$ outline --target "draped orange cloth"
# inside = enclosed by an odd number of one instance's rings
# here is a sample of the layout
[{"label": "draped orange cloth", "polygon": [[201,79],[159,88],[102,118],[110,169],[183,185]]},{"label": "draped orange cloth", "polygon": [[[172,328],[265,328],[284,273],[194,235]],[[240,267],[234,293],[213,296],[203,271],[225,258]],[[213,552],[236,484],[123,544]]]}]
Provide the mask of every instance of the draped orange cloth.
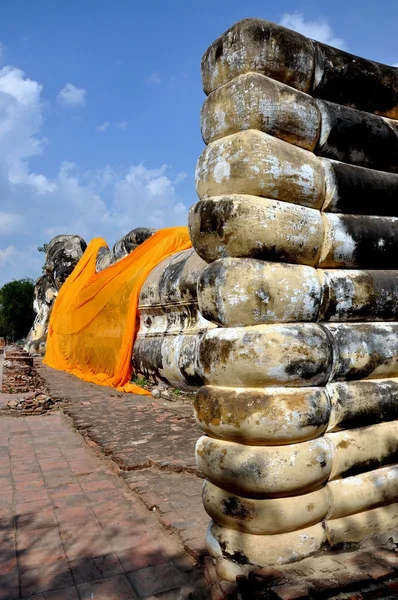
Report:
[{"label": "draped orange cloth", "polygon": [[142,394],[150,394],[146,390],[130,382],[132,371],[131,363],[133,346],[139,326],[138,304],[141,287],[152,269],[171,254],[190,248],[191,244],[187,227],[175,227],[158,231],[127,256],[104,270],[96,273],[96,259],[99,248],[108,246],[102,238],[92,240],[75,268],[61,288],[54,304],[50,319],[45,358],[44,363],[53,368],[71,373],[83,380],[113,387],[120,391]]}]

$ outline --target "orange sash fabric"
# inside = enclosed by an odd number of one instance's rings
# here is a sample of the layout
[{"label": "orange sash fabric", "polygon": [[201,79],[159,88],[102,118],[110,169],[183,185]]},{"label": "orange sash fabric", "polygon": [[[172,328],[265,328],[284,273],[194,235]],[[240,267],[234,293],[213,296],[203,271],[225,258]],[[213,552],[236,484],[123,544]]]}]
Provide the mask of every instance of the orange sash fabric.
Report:
[{"label": "orange sash fabric", "polygon": [[54,304],[50,320],[44,364],[54,368],[71,373],[81,379],[101,385],[111,386],[120,391],[149,395],[146,390],[130,382],[132,371],[131,363],[133,346],[139,327],[138,304],[141,288],[145,280],[153,268],[170,255],[187,249],[192,246],[186,226],[160,230],[129,254],[118,262],[98,273],[95,266],[98,250],[107,244],[101,237],[91,241],[76,267],[61,288]]}]

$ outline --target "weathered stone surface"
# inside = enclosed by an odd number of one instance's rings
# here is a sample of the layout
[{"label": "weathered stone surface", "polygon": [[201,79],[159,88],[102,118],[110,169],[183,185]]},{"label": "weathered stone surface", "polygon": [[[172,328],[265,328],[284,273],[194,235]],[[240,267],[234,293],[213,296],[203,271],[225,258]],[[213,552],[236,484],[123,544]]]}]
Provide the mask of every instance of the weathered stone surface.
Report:
[{"label": "weathered stone surface", "polygon": [[[332,444],[324,437],[291,445],[275,446],[252,446],[201,436],[196,445],[196,460],[199,468],[211,482],[228,491],[251,498],[270,498],[291,496],[314,490],[328,479],[333,466]],[[339,434],[327,434],[334,437]]]},{"label": "weathered stone surface", "polygon": [[198,161],[195,175],[197,192],[200,199],[229,194],[246,194],[279,200],[312,208],[320,208],[324,201],[324,177],[322,165],[319,159],[309,152],[257,130],[248,130],[233,134],[209,144],[204,150]]},{"label": "weathered stone surface", "polygon": [[273,535],[293,531],[319,523],[327,514],[329,507],[329,496],[325,487],[313,492],[298,496],[293,496],[286,498],[256,499],[243,497],[224,490],[208,481],[205,481],[203,491],[203,502],[205,510],[213,520],[219,525],[239,531],[259,535]]},{"label": "weathered stone surface", "polygon": [[307,321],[398,321],[398,270],[379,270],[316,269],[306,266],[269,262],[252,259],[232,258],[223,258],[215,261],[206,266],[199,277],[198,286],[198,299],[200,311],[206,319],[224,327],[247,326],[267,323]]},{"label": "weathered stone surface", "polygon": [[338,519],[328,520],[325,525],[327,538],[329,544],[334,545],[345,542],[354,542],[379,533],[393,529],[398,526],[398,503],[394,503],[387,506],[376,508]]},{"label": "weathered stone surface", "polygon": [[242,130],[255,129],[266,133],[307,150],[314,151],[320,132],[320,113],[315,100],[310,96],[258,73],[249,73],[237,77],[210,94],[204,103],[201,114],[201,126],[204,142],[208,144],[218,139]]},{"label": "weathered stone surface", "polygon": [[332,349],[327,332],[320,325],[309,323],[298,323],[296,324],[269,324],[249,327],[221,328],[209,330],[199,343],[199,364],[204,382],[214,385],[230,386],[233,381],[233,387],[254,387],[287,385],[303,387],[327,384],[332,365]]},{"label": "weathered stone surface", "polygon": [[[199,202],[190,210],[189,225],[194,247],[207,264],[198,280],[198,305],[205,318],[221,327],[205,332],[198,346],[198,364],[204,385],[199,391],[194,404],[197,422],[205,434],[197,443],[197,464],[207,477],[203,494],[204,506],[214,521],[207,534],[207,545],[219,577],[231,580],[260,566],[294,562],[329,545],[360,540],[398,524],[398,440],[398,278],[397,274],[398,204],[398,70],[350,55],[266,22],[252,19],[237,23],[207,50],[201,65],[206,98],[202,112],[202,135],[207,146],[197,164],[196,180]],[[305,585],[295,589],[279,584],[266,597],[318,597],[319,589]]]},{"label": "weathered stone surface", "polygon": [[[398,172],[398,131],[389,125],[388,119],[329,102],[318,101],[318,106],[321,113],[321,127],[319,140],[314,152],[318,155],[342,161],[346,163],[387,171]],[[398,98],[398,86],[397,88],[397,100]]]},{"label": "weathered stone surface", "polygon": [[279,445],[303,441],[317,437],[325,431],[330,418],[330,402],[325,388],[318,387],[300,388],[277,387],[265,388],[240,388],[204,386],[197,392],[194,403],[196,420],[204,432],[212,437],[253,445]]},{"label": "weathered stone surface", "polygon": [[45,350],[49,321],[53,304],[58,293],[58,290],[46,273],[40,277],[36,282],[34,290],[34,300],[33,305],[36,316],[32,327],[27,336],[24,347],[30,354],[43,353]]},{"label": "weathered stone surface", "polygon": [[187,389],[204,384],[203,380],[198,370],[196,362],[201,334],[199,330],[195,332],[181,333],[171,331],[162,335],[159,331],[155,337],[137,337],[133,351],[133,368],[136,374],[141,375],[151,381],[165,381],[178,388]]},{"label": "weathered stone surface", "polygon": [[330,381],[337,381],[381,378],[398,376],[398,322],[391,323],[325,323],[322,327],[329,332],[332,340],[334,352],[333,365]]},{"label": "weathered stone surface", "polygon": [[196,251],[207,263],[223,257],[247,257],[270,261],[316,265],[318,261],[323,237],[323,228],[321,215],[319,211],[305,207],[254,196],[233,194],[226,196],[213,197],[199,202],[189,209],[189,226],[191,238]]},{"label": "weathered stone surface", "polygon": [[371,508],[396,502],[398,498],[398,465],[393,465],[362,473],[354,476],[338,479],[331,481],[327,484],[327,488],[330,499],[330,510],[328,514],[328,519],[338,519],[345,516],[362,512]]},{"label": "weathered stone surface", "polygon": [[343,105],[355,107],[363,111],[383,115],[398,120],[398,68],[365,59],[319,42],[314,41],[315,53],[315,68],[312,89],[313,95]]},{"label": "weathered stone surface", "polygon": [[[262,535],[261,536],[245,533],[219,526],[213,523],[208,531],[207,542],[210,546],[209,535],[214,538],[213,547],[217,544],[220,549],[220,558],[228,558],[238,565],[251,565],[252,569],[260,564],[270,566],[284,564],[302,559],[320,549],[325,541],[326,535],[322,525],[318,524],[292,532],[273,535],[272,536]],[[219,565],[216,563],[217,570],[220,576]],[[228,576],[224,578],[231,580]]]},{"label": "weathered stone surface", "polygon": [[146,280],[141,290],[139,302],[140,326],[133,350],[133,368],[135,373],[156,381],[166,381],[178,387],[188,387],[202,385],[202,380],[197,366],[198,346],[200,338],[205,331],[215,326],[204,319],[198,310],[197,301],[196,282],[206,263],[192,249],[167,257],[154,269]]},{"label": "weathered stone surface", "polygon": [[250,72],[257,72],[283,82],[302,91],[309,91],[313,75],[314,65],[314,53],[311,41],[293,31],[270,22],[258,19],[245,19],[235,24],[212,44],[205,53],[202,59],[202,79],[204,91],[208,94],[236,76]]},{"label": "weathered stone surface", "polygon": [[[139,301],[140,313],[144,313],[154,307],[158,308],[161,304],[165,306],[165,311],[172,310],[175,304],[180,304],[184,302],[189,303],[197,301],[197,293],[196,286],[197,280],[206,264],[197,254],[192,248],[179,253],[174,254],[163,261],[153,269],[145,281],[141,289]],[[147,325],[144,318],[143,326]]]},{"label": "weathered stone surface", "polygon": [[347,164],[338,161],[327,159],[322,159],[325,176],[325,200],[322,210],[327,212],[338,213],[367,215],[398,216],[398,174],[385,172]]},{"label": "weathered stone surface", "polygon": [[199,308],[203,316],[208,320],[227,327],[255,325],[269,322],[316,321],[321,295],[321,288],[316,269],[306,266],[278,263],[273,263],[252,259],[224,258],[207,265],[201,274],[198,283],[198,296]]},{"label": "weathered stone surface", "polygon": [[333,268],[337,267],[367,269],[398,269],[398,218],[392,217],[366,216],[322,213],[324,233],[321,255],[319,261],[319,266],[323,268]]},{"label": "weathered stone surface", "polygon": [[99,251],[97,256],[96,267],[97,272],[104,270],[104,269],[125,257],[136,248],[155,233],[156,229],[144,228],[135,228],[116,242],[111,250],[107,247],[101,248]]},{"label": "weathered stone surface", "polygon": [[326,434],[325,439],[331,444],[333,453],[332,467],[329,478],[332,480],[344,476],[354,475],[364,471],[369,471],[387,465],[396,463],[398,455],[398,421],[379,423],[371,426],[344,431],[340,431]]},{"label": "weathered stone surface", "polygon": [[331,403],[331,408],[328,431],[336,431],[340,429],[350,429],[369,425],[380,422],[398,419],[398,379],[394,378],[382,379],[331,383],[327,385],[326,390]]},{"label": "weathered stone surface", "polygon": [[46,343],[49,321],[53,304],[60,288],[72,271],[82,256],[86,248],[86,243],[80,236],[74,235],[59,235],[52,239],[49,243],[46,250],[46,259],[44,267],[44,273],[36,282],[34,293],[34,300],[33,307],[36,314],[35,320],[25,342],[25,350],[31,354],[39,353],[44,355]]},{"label": "weathered stone surface", "polygon": [[398,296],[398,270],[372,270],[318,269],[317,273],[321,283],[322,295],[317,320],[322,321],[398,321],[398,304],[396,300]]},{"label": "weathered stone surface", "polygon": [[202,59],[202,79],[204,91],[208,94],[232,79],[244,73],[253,72],[262,74],[320,98],[368,112],[383,115],[394,119],[398,119],[398,72],[396,68],[359,57],[310,39],[274,23],[258,19],[245,19],[235,24],[215,41],[208,49]]},{"label": "weathered stone surface", "polygon": [[46,250],[46,256],[45,271],[50,277],[50,278],[58,291],[71,273],[85,251],[87,244],[80,236],[74,235],[59,235],[52,239],[49,243]]}]

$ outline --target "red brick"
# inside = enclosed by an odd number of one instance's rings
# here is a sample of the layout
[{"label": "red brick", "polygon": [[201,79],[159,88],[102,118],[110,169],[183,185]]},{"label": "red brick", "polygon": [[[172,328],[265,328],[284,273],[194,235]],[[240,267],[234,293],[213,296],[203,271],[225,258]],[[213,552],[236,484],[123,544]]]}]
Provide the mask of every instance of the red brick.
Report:
[{"label": "red brick", "polygon": [[51,494],[53,498],[57,498],[62,497],[76,495],[80,494],[82,490],[78,484],[73,482],[66,484],[62,484],[59,486],[52,488]]},{"label": "red brick", "polygon": [[33,529],[46,528],[52,526],[57,527],[57,523],[54,512],[52,508],[48,508],[36,513],[32,513],[17,515],[17,526],[19,529],[23,528],[24,530]]},{"label": "red brick", "polygon": [[270,567],[264,567],[264,568],[254,570],[254,571],[250,572],[248,577],[250,581],[252,580],[256,583],[267,582],[267,583],[280,580],[284,578],[283,572],[278,569]]},{"label": "red brick", "polygon": [[39,471],[31,473],[18,473],[14,471],[13,470],[13,475],[12,475],[15,482],[19,482],[36,481],[40,479],[41,479],[41,474]]},{"label": "red brick", "polygon": [[22,573],[34,569],[45,567],[49,565],[53,565],[61,561],[66,561],[66,557],[62,545],[55,546],[57,547],[52,546],[46,548],[26,549],[19,553],[19,558],[20,572]]},{"label": "red brick", "polygon": [[96,481],[86,482],[82,481],[81,484],[82,489],[87,492],[96,492],[101,490],[112,489],[116,489],[114,484],[108,480],[104,479],[103,479]]},{"label": "red brick", "polygon": [[[73,587],[64,588],[51,591],[46,591],[42,593],[43,600],[79,600],[77,589],[73,585]],[[30,600],[36,600],[36,597],[35,597]]]},{"label": "red brick", "polygon": [[387,551],[382,554],[382,560],[387,563],[393,567],[398,568],[398,555],[396,552],[392,551]]},{"label": "red brick", "polygon": [[19,583],[18,574],[13,575],[13,576],[1,579],[0,592],[0,600],[12,600],[20,598],[19,591]]},{"label": "red brick", "polygon": [[9,576],[17,571],[17,559],[15,551],[7,552],[6,553],[2,547],[1,553],[0,570],[0,579],[4,578]]},{"label": "red brick", "polygon": [[224,594],[226,598],[232,597],[234,595],[235,597],[236,586],[237,588],[236,583],[221,580],[219,584],[221,589]]},{"label": "red brick", "polygon": [[99,468],[91,461],[83,461],[77,460],[79,461],[69,461],[69,466],[71,470],[75,475],[82,474],[87,474],[95,471]]},{"label": "red brick", "polygon": [[52,460],[48,459],[39,459],[39,463],[43,473],[59,469],[65,469],[69,468],[68,462],[64,459],[63,458],[61,459]]},{"label": "red brick", "polygon": [[85,558],[92,556],[98,556],[108,554],[112,554],[112,549],[105,536],[99,535],[91,539],[84,536],[83,531],[81,536],[68,541],[64,541],[64,546],[66,554],[69,560]]},{"label": "red brick", "polygon": [[106,554],[98,557],[92,557],[70,561],[70,564],[76,584],[79,584],[104,578],[109,577],[123,573],[123,569],[115,554]]},{"label": "red brick", "polygon": [[39,511],[51,509],[52,507],[50,500],[48,498],[40,500],[21,503],[17,503],[15,506],[16,515],[19,516],[21,515],[34,513],[35,514]]},{"label": "red brick", "polygon": [[206,583],[210,588],[213,584],[218,584],[219,579],[216,571],[213,559],[209,556],[204,557],[204,575]]},{"label": "red brick", "polygon": [[384,585],[388,591],[389,594],[395,594],[398,598],[398,579],[394,579],[394,580],[388,582],[384,582]]},{"label": "red brick", "polygon": [[60,524],[71,522],[85,522],[91,518],[92,518],[92,514],[89,508],[84,505],[80,505],[82,506],[77,506],[68,508],[56,509],[55,512],[57,519]]},{"label": "red brick", "polygon": [[72,475],[72,474],[69,468],[61,468],[57,469],[53,469],[48,471],[43,472],[43,476],[44,476],[46,482],[50,482],[55,480],[59,478],[69,477],[69,479]]},{"label": "red brick", "polygon": [[114,500],[119,500],[121,493],[117,488],[112,489],[103,489],[98,491],[92,492],[87,492],[86,495],[89,500],[90,504],[94,506],[98,504],[103,503]]},{"label": "red brick", "polygon": [[109,541],[114,551],[118,551],[131,548],[135,548],[147,542],[149,537],[147,532],[139,530],[133,533],[128,531],[116,529],[112,530],[112,526],[111,526],[104,529],[104,533],[106,537]]},{"label": "red brick", "polygon": [[169,562],[174,558],[175,554],[163,551],[156,542],[148,536],[148,540],[145,544],[132,548],[121,549],[116,551],[119,560],[122,565],[125,572],[132,571]]},{"label": "red brick", "polygon": [[64,496],[59,495],[53,498],[54,509],[64,509],[80,507],[85,507],[90,512],[90,506],[88,502],[88,499],[82,490],[80,494],[72,495],[67,494]]},{"label": "red brick", "polygon": [[61,589],[73,585],[72,577],[69,568],[68,563],[64,561],[60,561],[54,565],[51,565],[40,568],[29,570],[21,574],[21,585],[22,595],[25,596],[29,594],[57,589]]},{"label": "red brick", "polygon": [[35,529],[31,528],[18,528],[17,535],[17,545],[19,550],[41,546],[48,546],[55,543],[60,543],[60,539],[57,527],[51,527]]},{"label": "red brick", "polygon": [[95,582],[85,583],[77,586],[81,600],[91,600],[95,597],[95,600],[139,600],[123,574],[118,576],[104,579]]},{"label": "red brick", "polygon": [[23,492],[18,494],[18,502],[22,504],[25,503],[34,502],[44,500],[49,500],[48,494],[45,489],[36,489],[29,491]]},{"label": "red brick", "polygon": [[280,586],[273,587],[272,590],[275,594],[277,599],[284,600],[298,600],[305,599],[309,598],[309,589],[307,585],[302,583],[293,583]]},{"label": "red brick", "polygon": [[17,493],[21,492],[23,493],[27,491],[36,490],[44,488],[44,481],[41,477],[37,479],[30,480],[28,481],[16,482],[15,487]]},{"label": "red brick", "polygon": [[175,567],[173,563],[167,563],[133,571],[127,576],[140,597],[144,597],[161,593],[180,587],[186,583],[186,579],[180,571]]},{"label": "red brick", "polygon": [[220,583],[217,583],[210,587],[210,596],[211,600],[226,600],[226,597],[224,592],[219,584]]}]

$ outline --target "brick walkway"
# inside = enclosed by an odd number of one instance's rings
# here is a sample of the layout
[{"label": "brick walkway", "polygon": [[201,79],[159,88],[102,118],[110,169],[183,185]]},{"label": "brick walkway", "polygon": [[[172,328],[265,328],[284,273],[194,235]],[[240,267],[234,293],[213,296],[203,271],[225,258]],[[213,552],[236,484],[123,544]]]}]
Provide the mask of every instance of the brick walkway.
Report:
[{"label": "brick walkway", "polygon": [[195,444],[201,433],[194,420],[191,402],[179,400],[172,402],[147,396],[119,393],[111,389],[84,382],[71,375],[46,367],[38,359],[36,365],[40,375],[46,382],[52,397],[64,399],[63,411],[72,419],[73,424],[100,453],[107,456],[113,466],[125,480],[130,489],[138,493],[144,503],[157,517],[163,526],[178,535],[185,549],[198,560],[206,551],[204,539],[209,518],[203,508],[201,497],[202,481],[196,469],[194,453]]},{"label": "brick walkway", "polygon": [[149,512],[136,494],[130,492],[122,480],[88,450],[81,438],[66,423],[60,411],[50,415],[19,418],[0,417],[0,600],[27,598],[34,600],[134,600],[138,598],[170,600],[189,598],[207,598],[201,574],[193,559],[182,549],[176,536],[161,525],[153,512]]}]

